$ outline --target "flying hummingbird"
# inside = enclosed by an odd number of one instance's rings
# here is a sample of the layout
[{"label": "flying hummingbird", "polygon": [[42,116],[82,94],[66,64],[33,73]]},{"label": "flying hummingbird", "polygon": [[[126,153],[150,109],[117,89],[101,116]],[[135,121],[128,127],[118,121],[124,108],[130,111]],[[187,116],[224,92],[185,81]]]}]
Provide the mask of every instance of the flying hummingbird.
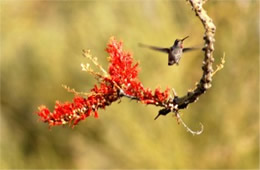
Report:
[{"label": "flying hummingbird", "polygon": [[176,64],[178,65],[183,53],[193,50],[198,49],[196,48],[184,48],[183,45],[183,41],[189,37],[189,36],[184,37],[186,38],[180,39],[176,39],[173,45],[174,46],[168,47],[170,48],[165,48],[153,46],[142,44],[141,43],[139,44],[141,47],[145,47],[162,52],[167,53],[168,53],[168,65],[170,66]]}]

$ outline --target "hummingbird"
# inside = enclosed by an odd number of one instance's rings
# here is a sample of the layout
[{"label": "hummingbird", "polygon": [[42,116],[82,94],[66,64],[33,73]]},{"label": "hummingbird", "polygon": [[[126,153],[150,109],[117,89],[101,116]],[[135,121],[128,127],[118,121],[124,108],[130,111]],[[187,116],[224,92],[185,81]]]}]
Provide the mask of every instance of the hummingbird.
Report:
[{"label": "hummingbird", "polygon": [[186,38],[180,39],[176,39],[171,47],[167,48],[152,46],[139,43],[141,44],[138,44],[142,47],[146,47],[151,49],[154,50],[166,53],[168,53],[168,65],[170,66],[175,64],[178,65],[183,53],[197,49],[198,48],[184,48],[183,45],[183,41],[189,37],[189,36],[184,37]]}]

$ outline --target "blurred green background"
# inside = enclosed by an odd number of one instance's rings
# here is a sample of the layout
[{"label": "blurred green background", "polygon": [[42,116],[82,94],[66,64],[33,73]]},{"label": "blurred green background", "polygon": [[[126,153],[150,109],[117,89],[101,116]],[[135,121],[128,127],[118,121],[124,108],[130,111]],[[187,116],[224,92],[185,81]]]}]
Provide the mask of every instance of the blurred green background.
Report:
[{"label": "blurred green background", "polygon": [[199,80],[202,73],[201,66],[203,55],[202,50],[185,54],[181,61],[179,66],[167,67],[167,55],[137,47],[139,42],[168,47],[177,39],[190,34],[190,38],[185,41],[185,46],[201,46],[203,42],[202,36],[204,32],[202,25],[191,9],[190,5],[183,1],[158,0],[154,1],[122,0],[78,1],[2,1],[0,3],[1,21],[1,126],[1,157],[0,164],[1,168],[154,168],[258,168],[259,164],[259,33],[259,0],[235,1],[208,1],[205,7],[217,27],[215,49],[214,53],[216,64],[220,62],[220,58],[226,53],[226,63],[224,69],[216,74],[213,79],[213,87],[196,102],[181,112],[184,120],[193,130],[199,130],[199,122],[203,123],[205,130],[200,136],[193,136],[185,130],[183,126],[177,124],[176,119],[171,115],[153,120],[160,108],[152,106],[146,106],[124,98],[120,104],[115,103],[106,109],[99,111],[100,119],[88,118],[73,129],[67,126],[55,127],[49,130],[47,125],[39,121],[35,112],[40,104],[46,104],[52,111],[55,100],[70,101],[74,97],[60,86],[65,84],[80,91],[88,91],[96,82],[92,76],[81,71],[80,63],[90,62],[81,56],[81,49],[91,49],[93,55],[97,56],[101,64],[107,69],[107,54],[104,50],[110,37],[115,36],[118,40],[123,40],[125,49],[132,52],[136,61],[140,62],[141,71],[139,76],[145,87],[155,88],[159,86],[163,89],[169,86],[174,88],[181,97],[187,90],[194,87],[195,82]]}]

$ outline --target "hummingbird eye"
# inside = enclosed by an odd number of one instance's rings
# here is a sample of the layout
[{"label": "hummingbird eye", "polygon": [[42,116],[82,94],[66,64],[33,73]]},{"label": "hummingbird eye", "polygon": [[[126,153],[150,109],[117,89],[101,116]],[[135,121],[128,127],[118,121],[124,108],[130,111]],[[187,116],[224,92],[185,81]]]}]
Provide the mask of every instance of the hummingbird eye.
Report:
[{"label": "hummingbird eye", "polygon": [[176,39],[174,43],[174,46],[177,46],[178,45],[180,41],[177,39]]}]

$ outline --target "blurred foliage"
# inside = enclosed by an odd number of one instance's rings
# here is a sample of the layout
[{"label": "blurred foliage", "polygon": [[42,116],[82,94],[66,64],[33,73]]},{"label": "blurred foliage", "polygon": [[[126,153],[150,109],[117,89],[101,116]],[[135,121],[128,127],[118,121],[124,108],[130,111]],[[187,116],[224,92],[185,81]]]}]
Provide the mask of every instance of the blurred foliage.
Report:
[{"label": "blurred foliage", "polygon": [[115,103],[104,111],[100,111],[100,119],[88,118],[73,129],[67,126],[48,129],[47,125],[37,121],[38,117],[34,114],[40,104],[45,104],[52,109],[56,100],[69,101],[74,97],[61,87],[61,83],[75,88],[80,91],[87,91],[94,85],[95,81],[91,76],[81,72],[80,62],[89,62],[81,56],[81,49],[91,49],[93,54],[98,57],[103,66],[107,67],[107,55],[104,50],[110,36],[114,36],[124,41],[125,48],[133,53],[135,59],[140,62],[140,78],[146,87],[155,88],[160,85],[164,89],[167,85],[175,88],[179,95],[183,95],[189,88],[193,88],[195,83],[201,76],[201,65],[204,54],[200,51],[188,53],[182,59],[179,66],[168,67],[166,55],[138,47],[138,42],[162,46],[170,46],[175,39],[190,35],[190,38],[185,41],[186,46],[202,46],[203,42],[202,36],[204,31],[200,21],[195,17],[190,5],[182,1],[171,1],[167,0],[153,1],[107,0],[91,1],[0,1],[1,24],[1,131],[1,155],[0,164],[1,168],[181,168],[257,168],[259,164],[259,50],[259,1],[234,1],[208,1],[205,7],[217,27],[215,53],[216,63],[220,63],[220,59],[226,52],[226,63],[224,69],[215,75],[213,81],[213,87],[194,104],[182,112],[184,121],[193,129],[199,128],[199,121],[204,124],[205,129],[201,136],[193,136],[177,123],[175,119],[170,115],[153,120],[159,109],[153,106],[147,106],[125,99],[119,104]]}]

